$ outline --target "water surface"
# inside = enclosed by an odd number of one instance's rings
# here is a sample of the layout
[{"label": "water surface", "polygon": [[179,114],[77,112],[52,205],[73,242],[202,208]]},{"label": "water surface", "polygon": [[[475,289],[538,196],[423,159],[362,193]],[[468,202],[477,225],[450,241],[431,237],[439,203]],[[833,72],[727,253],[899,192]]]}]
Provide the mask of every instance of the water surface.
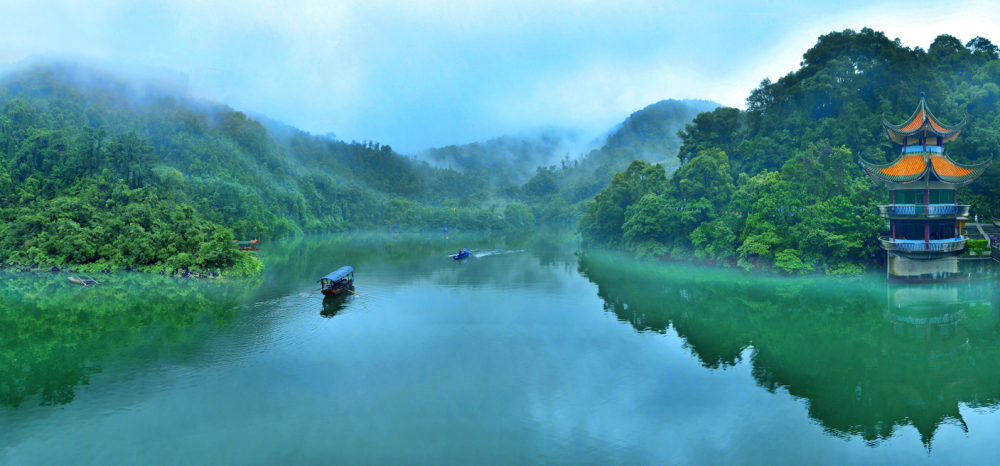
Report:
[{"label": "water surface", "polygon": [[[264,276],[247,280],[195,280],[139,274],[101,276],[103,284],[88,290],[69,286],[61,274],[0,274],[0,463],[7,464],[715,464],[973,463],[995,453],[1000,392],[1000,343],[994,271],[983,262],[965,264],[948,282],[893,285],[880,273],[857,279],[771,277],[683,263],[637,262],[616,253],[580,252],[571,234],[544,232],[496,237],[362,234],[297,239],[266,245]],[[356,267],[356,294],[326,300],[310,292],[319,278],[344,264]],[[446,256],[466,246],[474,256],[461,263]]]}]

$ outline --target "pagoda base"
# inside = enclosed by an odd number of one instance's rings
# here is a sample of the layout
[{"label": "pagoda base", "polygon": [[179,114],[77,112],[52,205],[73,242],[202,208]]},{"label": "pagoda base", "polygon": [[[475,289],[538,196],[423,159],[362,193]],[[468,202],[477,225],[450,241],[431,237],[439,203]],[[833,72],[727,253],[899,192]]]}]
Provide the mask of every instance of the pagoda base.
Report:
[{"label": "pagoda base", "polygon": [[928,242],[912,240],[895,240],[889,237],[879,237],[881,247],[889,253],[917,260],[932,259],[954,256],[961,254],[966,249],[967,238],[963,237],[943,240],[932,240]]},{"label": "pagoda base", "polygon": [[895,252],[888,252],[887,257],[887,277],[894,282],[938,282],[958,280],[966,278],[960,269],[960,261],[957,253],[934,256],[924,255],[916,257],[909,255],[900,255]]}]

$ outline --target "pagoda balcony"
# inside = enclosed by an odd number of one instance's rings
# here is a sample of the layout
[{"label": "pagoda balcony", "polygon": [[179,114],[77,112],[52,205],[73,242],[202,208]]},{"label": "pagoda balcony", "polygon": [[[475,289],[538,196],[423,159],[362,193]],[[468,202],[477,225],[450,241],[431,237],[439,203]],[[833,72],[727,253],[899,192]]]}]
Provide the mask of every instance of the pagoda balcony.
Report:
[{"label": "pagoda balcony", "polygon": [[904,240],[900,239],[894,240],[891,237],[883,236],[878,238],[882,248],[887,251],[894,251],[906,253],[941,253],[958,252],[964,250],[966,246],[967,238],[966,236],[941,240],[932,240],[928,242],[923,240]]},{"label": "pagoda balcony", "polygon": [[943,147],[939,146],[935,146],[927,145],[925,151],[924,146],[918,145],[911,145],[903,148],[902,153],[907,154],[917,154],[926,153],[943,154]]},{"label": "pagoda balcony", "polygon": [[877,206],[879,216],[885,218],[948,218],[967,217],[969,214],[970,205],[964,205],[940,204],[924,205],[885,205]]}]

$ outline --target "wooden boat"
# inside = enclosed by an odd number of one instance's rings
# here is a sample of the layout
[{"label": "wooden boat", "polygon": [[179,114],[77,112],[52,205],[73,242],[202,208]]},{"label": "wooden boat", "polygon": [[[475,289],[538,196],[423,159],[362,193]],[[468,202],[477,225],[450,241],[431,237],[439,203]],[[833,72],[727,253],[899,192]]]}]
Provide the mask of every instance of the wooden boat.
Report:
[{"label": "wooden boat", "polygon": [[96,280],[88,278],[82,278],[73,276],[69,276],[67,280],[71,283],[86,286],[97,284],[100,284]]},{"label": "wooden boat", "polygon": [[463,249],[460,253],[452,255],[451,256],[453,259],[458,260],[464,259],[470,256],[469,252]]},{"label": "wooden boat", "polygon": [[354,278],[353,273],[353,267],[345,266],[335,271],[320,279],[322,294],[329,296],[338,295],[353,285]]}]

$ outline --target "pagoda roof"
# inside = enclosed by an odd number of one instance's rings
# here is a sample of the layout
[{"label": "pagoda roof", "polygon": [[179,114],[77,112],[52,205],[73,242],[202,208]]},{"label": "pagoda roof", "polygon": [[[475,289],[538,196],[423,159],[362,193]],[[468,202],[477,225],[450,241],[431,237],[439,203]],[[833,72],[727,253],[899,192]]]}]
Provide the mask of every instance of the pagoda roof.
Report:
[{"label": "pagoda roof", "polygon": [[950,184],[961,185],[967,184],[979,177],[992,164],[992,158],[980,163],[971,165],[959,164],[945,155],[927,152],[904,154],[891,163],[882,165],[873,164],[862,159],[859,162],[868,175],[876,182],[880,181],[894,183],[908,183],[923,179],[925,175],[932,174],[931,180],[939,181]]},{"label": "pagoda roof", "polygon": [[958,124],[953,126],[946,125],[934,116],[927,106],[925,99],[921,97],[919,104],[908,120],[901,124],[897,125],[890,123],[883,117],[883,125],[886,136],[895,143],[903,144],[905,136],[922,135],[928,133],[943,137],[943,141],[947,142],[955,139],[966,124],[965,120]]}]

